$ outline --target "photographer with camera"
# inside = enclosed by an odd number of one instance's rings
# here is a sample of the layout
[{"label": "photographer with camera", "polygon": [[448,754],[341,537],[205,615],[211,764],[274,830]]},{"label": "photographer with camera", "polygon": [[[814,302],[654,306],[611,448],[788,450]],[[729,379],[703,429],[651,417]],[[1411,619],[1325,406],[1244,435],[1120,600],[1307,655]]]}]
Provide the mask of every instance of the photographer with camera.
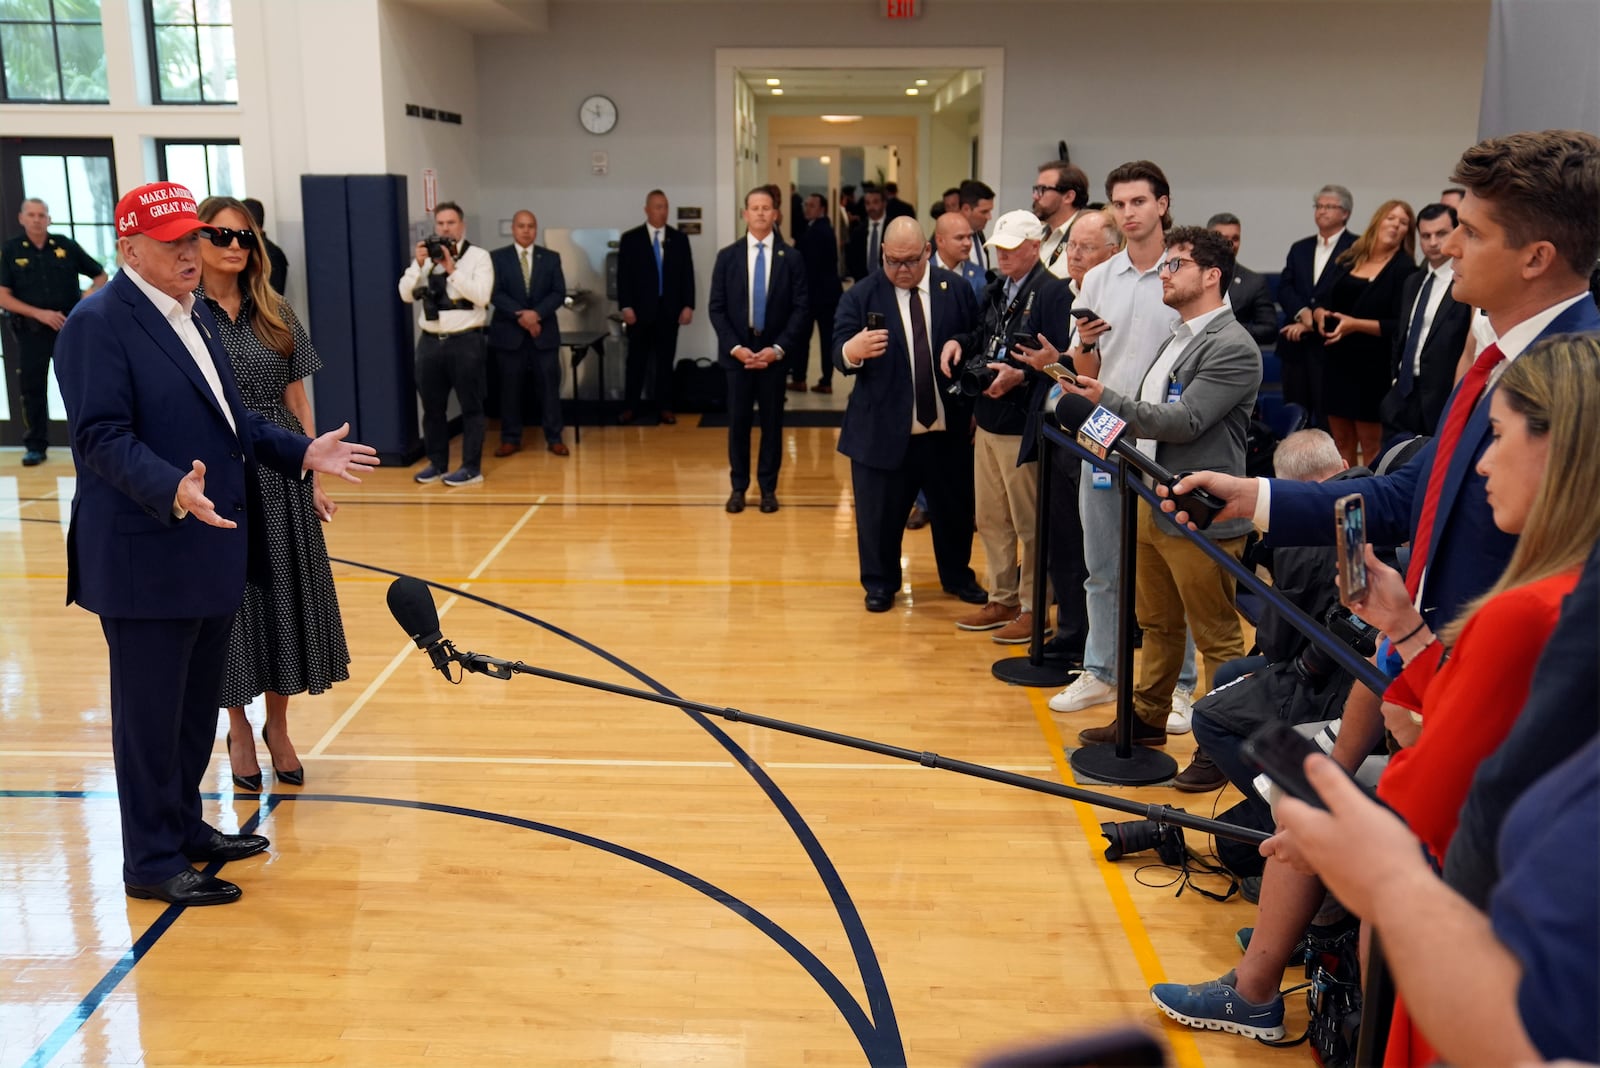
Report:
[{"label": "photographer with camera", "polygon": [[1039,258],[1040,243],[1048,230],[1030,210],[1014,210],[1000,217],[987,247],[993,250],[998,272],[980,300],[982,318],[978,328],[940,356],[945,373],[956,379],[948,390],[973,398],[976,424],[974,482],[977,529],[985,549],[990,597],[979,611],[956,621],[956,627],[968,631],[996,630],[992,640],[1003,645],[1029,643],[1033,629],[1031,595],[1036,547],[1037,461],[1019,464],[1023,431],[1029,424],[1029,400],[1035,373],[1009,353],[1018,342],[1033,346],[1041,327],[1040,315],[1047,305],[1056,307],[1056,336],[1063,341],[1071,298],[1064,284],[1048,272]]},{"label": "photographer with camera", "polygon": [[[428,464],[413,477],[418,485],[440,481],[452,487],[482,482],[481,457],[485,432],[484,405],[487,355],[485,331],[494,278],[490,254],[466,241],[463,210],[448,200],[435,208],[435,234],[416,243],[415,260],[402,275],[398,288],[402,302],[418,305],[421,335],[416,348],[416,381],[423,408],[423,436]],[[462,462],[459,468],[449,473],[448,397],[453,388],[457,394],[463,422]]]}]

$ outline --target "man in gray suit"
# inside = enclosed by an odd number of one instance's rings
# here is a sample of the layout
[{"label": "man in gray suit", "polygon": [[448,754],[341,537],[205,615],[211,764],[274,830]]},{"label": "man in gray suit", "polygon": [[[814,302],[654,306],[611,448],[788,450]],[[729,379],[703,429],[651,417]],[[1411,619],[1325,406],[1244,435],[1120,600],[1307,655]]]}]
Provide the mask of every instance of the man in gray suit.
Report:
[{"label": "man in gray suit", "polygon": [[1278,314],[1265,277],[1239,264],[1237,260],[1242,241],[1242,224],[1236,215],[1224,212],[1213,215],[1207,222],[1206,228],[1223,236],[1230,244],[1235,260],[1233,276],[1226,289],[1229,303],[1236,317],[1260,346],[1275,344],[1278,333]]},{"label": "man in gray suit", "polygon": [[[1137,448],[1171,470],[1243,471],[1248,420],[1261,380],[1260,350],[1223,298],[1235,267],[1230,244],[1219,234],[1197,227],[1180,227],[1169,231],[1161,273],[1164,303],[1178,312],[1183,320],[1159,350],[1136,395],[1125,396],[1083,376],[1070,389],[1111,410],[1127,422]],[[1134,743],[1154,747],[1165,745],[1167,720],[1184,655],[1186,623],[1205,662],[1199,693],[1211,691],[1216,667],[1243,653],[1241,628],[1234,604],[1234,580],[1160,513],[1141,506],[1137,530],[1136,613],[1145,633],[1135,694]],[[1245,519],[1212,524],[1202,535],[1238,559],[1251,523]],[[1115,723],[1079,733],[1083,745],[1115,742]]]}]

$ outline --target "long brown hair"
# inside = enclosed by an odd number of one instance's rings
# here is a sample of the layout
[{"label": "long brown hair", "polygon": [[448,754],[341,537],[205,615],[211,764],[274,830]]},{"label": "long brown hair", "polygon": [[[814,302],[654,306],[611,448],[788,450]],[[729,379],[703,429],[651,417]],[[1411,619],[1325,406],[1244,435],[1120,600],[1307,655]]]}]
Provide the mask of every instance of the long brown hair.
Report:
[{"label": "long brown hair", "polygon": [[233,197],[211,196],[198,204],[197,213],[202,222],[211,222],[224,210],[233,210],[244,219],[256,239],[256,247],[250,250],[243,273],[242,287],[248,291],[252,300],[251,329],[264,345],[287,360],[292,358],[294,347],[293,334],[282,311],[283,299],[270,285],[270,265],[266,255],[265,238],[250,212],[243,203]]},{"label": "long brown hair", "polygon": [[1415,213],[1407,202],[1397,199],[1391,199],[1383,203],[1374,214],[1362,235],[1343,253],[1337,258],[1337,262],[1355,268],[1365,263],[1372,255],[1377,243],[1378,229],[1385,217],[1396,207],[1403,208],[1408,216],[1408,223],[1402,237],[1400,249],[1396,253],[1403,251],[1406,258],[1414,264],[1416,259],[1415,250]]},{"label": "long brown hair", "polygon": [[1508,565],[1494,585],[1441,631],[1441,639],[1452,645],[1470,616],[1497,594],[1556,575],[1581,565],[1600,538],[1600,339],[1587,335],[1562,335],[1543,341],[1511,363],[1495,388],[1510,409],[1526,418],[1530,435],[1548,439],[1547,467]]}]

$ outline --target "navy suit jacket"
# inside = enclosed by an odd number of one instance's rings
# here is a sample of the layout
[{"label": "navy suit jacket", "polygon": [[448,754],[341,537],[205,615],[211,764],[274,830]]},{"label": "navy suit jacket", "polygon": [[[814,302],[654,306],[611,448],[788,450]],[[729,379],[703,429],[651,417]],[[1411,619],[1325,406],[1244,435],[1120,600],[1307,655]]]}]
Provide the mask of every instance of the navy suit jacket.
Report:
[{"label": "navy suit jacket", "polygon": [[1297,312],[1307,307],[1317,306],[1331,286],[1336,260],[1355,240],[1355,235],[1347,229],[1342,232],[1320,277],[1313,284],[1314,261],[1317,239],[1315,235],[1300,240],[1291,245],[1279,283],[1278,302],[1287,318],[1292,319]]},{"label": "navy suit jacket", "polygon": [[688,236],[672,226],[663,226],[661,271],[659,277],[647,225],[641,225],[623,233],[618,244],[617,283],[618,308],[632,308],[640,323],[655,323],[658,311],[673,323],[677,321],[683,309],[695,307],[695,279],[691,246]]},{"label": "navy suit jacket", "polygon": [[[893,471],[903,464],[911,433],[914,393],[909,354],[910,346],[898,308],[894,286],[881,270],[858,282],[840,298],[829,355],[842,374],[855,377],[840,432],[838,452],[869,467]],[[947,430],[966,436],[971,415],[971,401],[945,392],[952,381],[939,366],[939,354],[946,341],[974,330],[978,320],[978,308],[970,286],[958,275],[929,264],[930,347],[935,366],[935,386],[943,403]],[[842,346],[864,328],[869,311],[883,314],[890,337],[886,352],[854,369],[844,362]]]},{"label": "navy suit jacket", "polygon": [[737,241],[720,250],[714,264],[709,314],[717,340],[718,362],[727,369],[742,370],[744,366],[730,354],[733,348],[744,345],[757,352],[766,347],[781,347],[786,355],[798,353],[799,346],[808,343],[811,324],[803,258],[774,231],[770,238],[772,245],[763,336],[754,338],[747,315],[750,304],[746,237],[741,236]]},{"label": "navy suit jacket", "polygon": [[798,238],[797,246],[806,262],[808,300],[814,313],[836,307],[842,292],[838,269],[838,248],[835,232],[825,217],[811,221]]},{"label": "navy suit jacket", "polygon": [[[1418,398],[1422,420],[1425,428],[1437,428],[1447,401],[1453,389],[1455,372],[1464,348],[1471,321],[1471,307],[1453,299],[1453,281],[1440,302],[1420,350],[1421,373],[1413,380],[1412,395]],[[1400,308],[1401,326],[1394,339],[1392,373],[1398,381],[1399,367],[1409,334],[1410,317],[1428,271],[1422,269],[1407,277],[1402,291]],[[1404,409],[1406,398],[1399,396],[1397,389],[1384,400],[1385,419]]]},{"label": "navy suit jacket", "polygon": [[[196,301],[193,311],[217,372],[237,433],[231,427],[198,366],[171,326],[126,272],[121,272],[99,294],[80,302],[59,334],[55,351],[56,372],[67,411],[77,478],[67,542],[68,601],[106,618],[193,619],[231,615],[241,602],[247,570],[265,574],[264,529],[258,522],[259,501],[248,490],[248,471],[259,461],[296,478],[310,439],[281,429],[243,405],[214,319],[203,301]],[[205,465],[205,493],[220,515],[237,523],[233,530],[208,526],[193,516],[175,519],[171,510],[178,485],[196,458]]]},{"label": "navy suit jacket", "polygon": [[[534,245],[529,285],[524,288],[518,249],[514,243],[490,252],[494,275],[494,282],[490,300],[492,315],[489,326],[488,342],[493,347],[510,350],[519,349],[526,339],[537,349],[557,349],[562,342],[556,314],[566,298],[566,286],[559,253]],[[540,314],[540,335],[534,339],[517,323],[517,312],[532,309]]]},{"label": "navy suit jacket", "polygon": [[[1421,608],[1430,625],[1438,627],[1456,617],[1463,606],[1490,586],[1504,570],[1517,539],[1496,528],[1486,497],[1486,480],[1476,473],[1477,462],[1490,442],[1487,398],[1470,415],[1443,481],[1427,561],[1411,559],[1409,567],[1428,567]],[[1387,475],[1320,483],[1272,480],[1269,538],[1274,545],[1313,545],[1334,543],[1333,505],[1338,496],[1360,492],[1365,498],[1369,540],[1375,544],[1397,544],[1413,540],[1420,518],[1437,443],[1431,440],[1410,463]],[[1566,333],[1600,333],[1600,313],[1591,300],[1583,299],[1562,313],[1539,335],[1539,339]],[[1457,388],[1449,404],[1460,397]]]}]

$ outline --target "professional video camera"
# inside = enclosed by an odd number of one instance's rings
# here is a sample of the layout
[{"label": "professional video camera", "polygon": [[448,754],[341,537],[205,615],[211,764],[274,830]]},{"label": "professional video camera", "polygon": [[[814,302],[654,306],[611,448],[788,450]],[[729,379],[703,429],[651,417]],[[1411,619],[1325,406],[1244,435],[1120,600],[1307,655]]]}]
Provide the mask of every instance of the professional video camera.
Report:
[{"label": "professional video camera", "polygon": [[[1370,658],[1376,650],[1380,632],[1378,628],[1370,624],[1341,604],[1333,604],[1325,614],[1322,622],[1331,634],[1348,645],[1363,658]],[[1306,682],[1317,684],[1332,676],[1338,669],[1338,665],[1329,655],[1314,644],[1308,644],[1294,662],[1295,672]]]},{"label": "professional video camera", "polygon": [[990,339],[987,346],[962,362],[955,371],[954,380],[946,389],[948,395],[973,397],[981,394],[993,384],[998,374],[997,370],[987,365],[991,363],[999,363],[1026,370],[1027,366],[1010,356],[1006,338],[1002,335],[996,335]]}]

